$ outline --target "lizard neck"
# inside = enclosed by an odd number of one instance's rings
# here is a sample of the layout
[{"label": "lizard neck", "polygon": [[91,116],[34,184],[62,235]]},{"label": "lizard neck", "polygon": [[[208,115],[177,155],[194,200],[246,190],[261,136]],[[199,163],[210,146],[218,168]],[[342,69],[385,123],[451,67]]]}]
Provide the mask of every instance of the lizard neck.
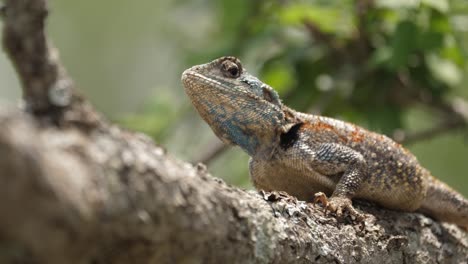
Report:
[{"label": "lizard neck", "polygon": [[[229,142],[239,146],[242,149],[251,156],[255,156],[258,152],[270,145],[274,142],[274,137],[273,133],[254,134],[252,126],[246,126],[242,124],[238,125],[235,122],[238,120],[228,120],[225,124],[228,129],[224,132]],[[263,126],[262,129],[266,129],[272,132],[274,131],[274,129]]]},{"label": "lizard neck", "polygon": [[[298,116],[296,112],[282,105],[282,112],[271,112],[271,108],[266,108],[262,110],[257,109],[257,112],[264,115],[261,119],[255,118],[254,121],[246,123],[245,120],[249,120],[246,116],[255,114],[252,112],[241,112],[231,116],[224,124],[216,123],[213,125],[220,125],[219,128],[215,128],[211,125],[216,134],[216,129],[226,129],[221,133],[228,136],[228,142],[233,143],[239,146],[251,156],[262,157],[271,157],[271,154],[279,147],[285,145],[293,144],[296,139],[297,131],[303,123],[303,120]],[[268,117],[268,113],[273,114]]]},{"label": "lizard neck", "polygon": [[[228,101],[217,100],[216,104],[206,108],[207,102],[200,104],[202,107],[196,107],[205,121],[207,122],[217,136],[225,143],[237,145],[251,156],[255,156],[258,152],[264,152],[276,145],[279,141],[280,132],[285,120],[284,113],[279,111],[272,112],[269,107],[260,105],[255,101],[250,102],[244,98],[231,97]],[[239,106],[234,102],[242,102]]]}]

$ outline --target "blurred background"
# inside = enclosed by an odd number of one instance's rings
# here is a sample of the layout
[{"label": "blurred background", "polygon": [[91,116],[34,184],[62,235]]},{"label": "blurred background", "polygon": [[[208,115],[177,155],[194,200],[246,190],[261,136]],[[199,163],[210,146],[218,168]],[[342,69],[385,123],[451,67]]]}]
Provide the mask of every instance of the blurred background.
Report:
[{"label": "blurred background", "polygon": [[[89,0],[74,1],[51,0],[48,32],[55,45],[59,48],[63,62],[83,93],[107,116],[126,127],[149,134],[172,155],[187,161],[207,163],[210,172],[231,184],[251,189],[248,175],[247,156],[238,148],[225,148],[192,108],[180,82],[181,71],[193,65],[203,63],[224,55],[234,55],[240,58],[249,71],[276,89],[286,104],[299,111],[326,115],[352,122],[395,138],[414,152],[422,164],[454,188],[468,196],[468,87],[468,0],[322,0],[308,1],[190,0],[93,1]],[[0,104],[15,105],[19,102],[20,90],[18,81],[12,67],[4,53],[0,51]]]}]

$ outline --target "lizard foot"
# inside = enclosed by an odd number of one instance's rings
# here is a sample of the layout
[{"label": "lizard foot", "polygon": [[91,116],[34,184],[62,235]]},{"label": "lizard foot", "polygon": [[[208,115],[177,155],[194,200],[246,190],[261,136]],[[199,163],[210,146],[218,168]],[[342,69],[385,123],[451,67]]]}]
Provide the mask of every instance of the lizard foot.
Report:
[{"label": "lizard foot", "polygon": [[319,192],[314,195],[314,203],[321,203],[325,209],[325,213],[332,212],[336,214],[338,218],[342,218],[344,211],[348,212],[350,216],[355,217],[359,221],[363,221],[365,217],[355,209],[352,205],[351,199],[343,197],[339,197],[333,196],[329,198],[322,192]]}]

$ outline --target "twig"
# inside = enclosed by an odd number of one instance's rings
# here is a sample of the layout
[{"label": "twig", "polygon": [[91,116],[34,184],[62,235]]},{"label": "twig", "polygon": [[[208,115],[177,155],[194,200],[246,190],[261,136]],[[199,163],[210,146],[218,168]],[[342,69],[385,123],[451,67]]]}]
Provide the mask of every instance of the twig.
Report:
[{"label": "twig", "polygon": [[400,130],[396,130],[393,135],[393,139],[398,142],[404,144],[413,144],[418,142],[424,140],[430,139],[455,130],[465,128],[468,126],[468,102],[461,98],[455,98],[449,103],[441,102],[430,104],[430,107],[434,110],[436,110],[444,115],[444,121],[436,126],[422,131],[410,133]]},{"label": "twig", "polygon": [[229,149],[229,146],[218,140],[211,140],[213,141],[209,144],[210,146],[205,152],[201,154],[197,161],[194,161],[195,165],[197,163],[209,164],[228,149]]},{"label": "twig", "polygon": [[418,142],[434,138],[443,134],[451,132],[455,130],[460,129],[466,127],[466,123],[461,120],[457,120],[459,121],[445,122],[437,126],[433,127],[429,129],[411,133],[403,132],[405,131],[399,130],[395,131],[393,135],[393,139],[398,142],[407,145],[414,144]]}]

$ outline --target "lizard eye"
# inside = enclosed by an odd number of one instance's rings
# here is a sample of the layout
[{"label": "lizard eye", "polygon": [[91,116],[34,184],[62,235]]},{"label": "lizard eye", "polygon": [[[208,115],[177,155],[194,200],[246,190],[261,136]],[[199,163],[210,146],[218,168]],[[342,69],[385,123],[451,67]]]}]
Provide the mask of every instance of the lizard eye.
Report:
[{"label": "lizard eye", "polygon": [[232,78],[236,78],[240,76],[241,70],[241,66],[230,60],[224,60],[221,65],[221,69],[223,73],[226,77]]}]

